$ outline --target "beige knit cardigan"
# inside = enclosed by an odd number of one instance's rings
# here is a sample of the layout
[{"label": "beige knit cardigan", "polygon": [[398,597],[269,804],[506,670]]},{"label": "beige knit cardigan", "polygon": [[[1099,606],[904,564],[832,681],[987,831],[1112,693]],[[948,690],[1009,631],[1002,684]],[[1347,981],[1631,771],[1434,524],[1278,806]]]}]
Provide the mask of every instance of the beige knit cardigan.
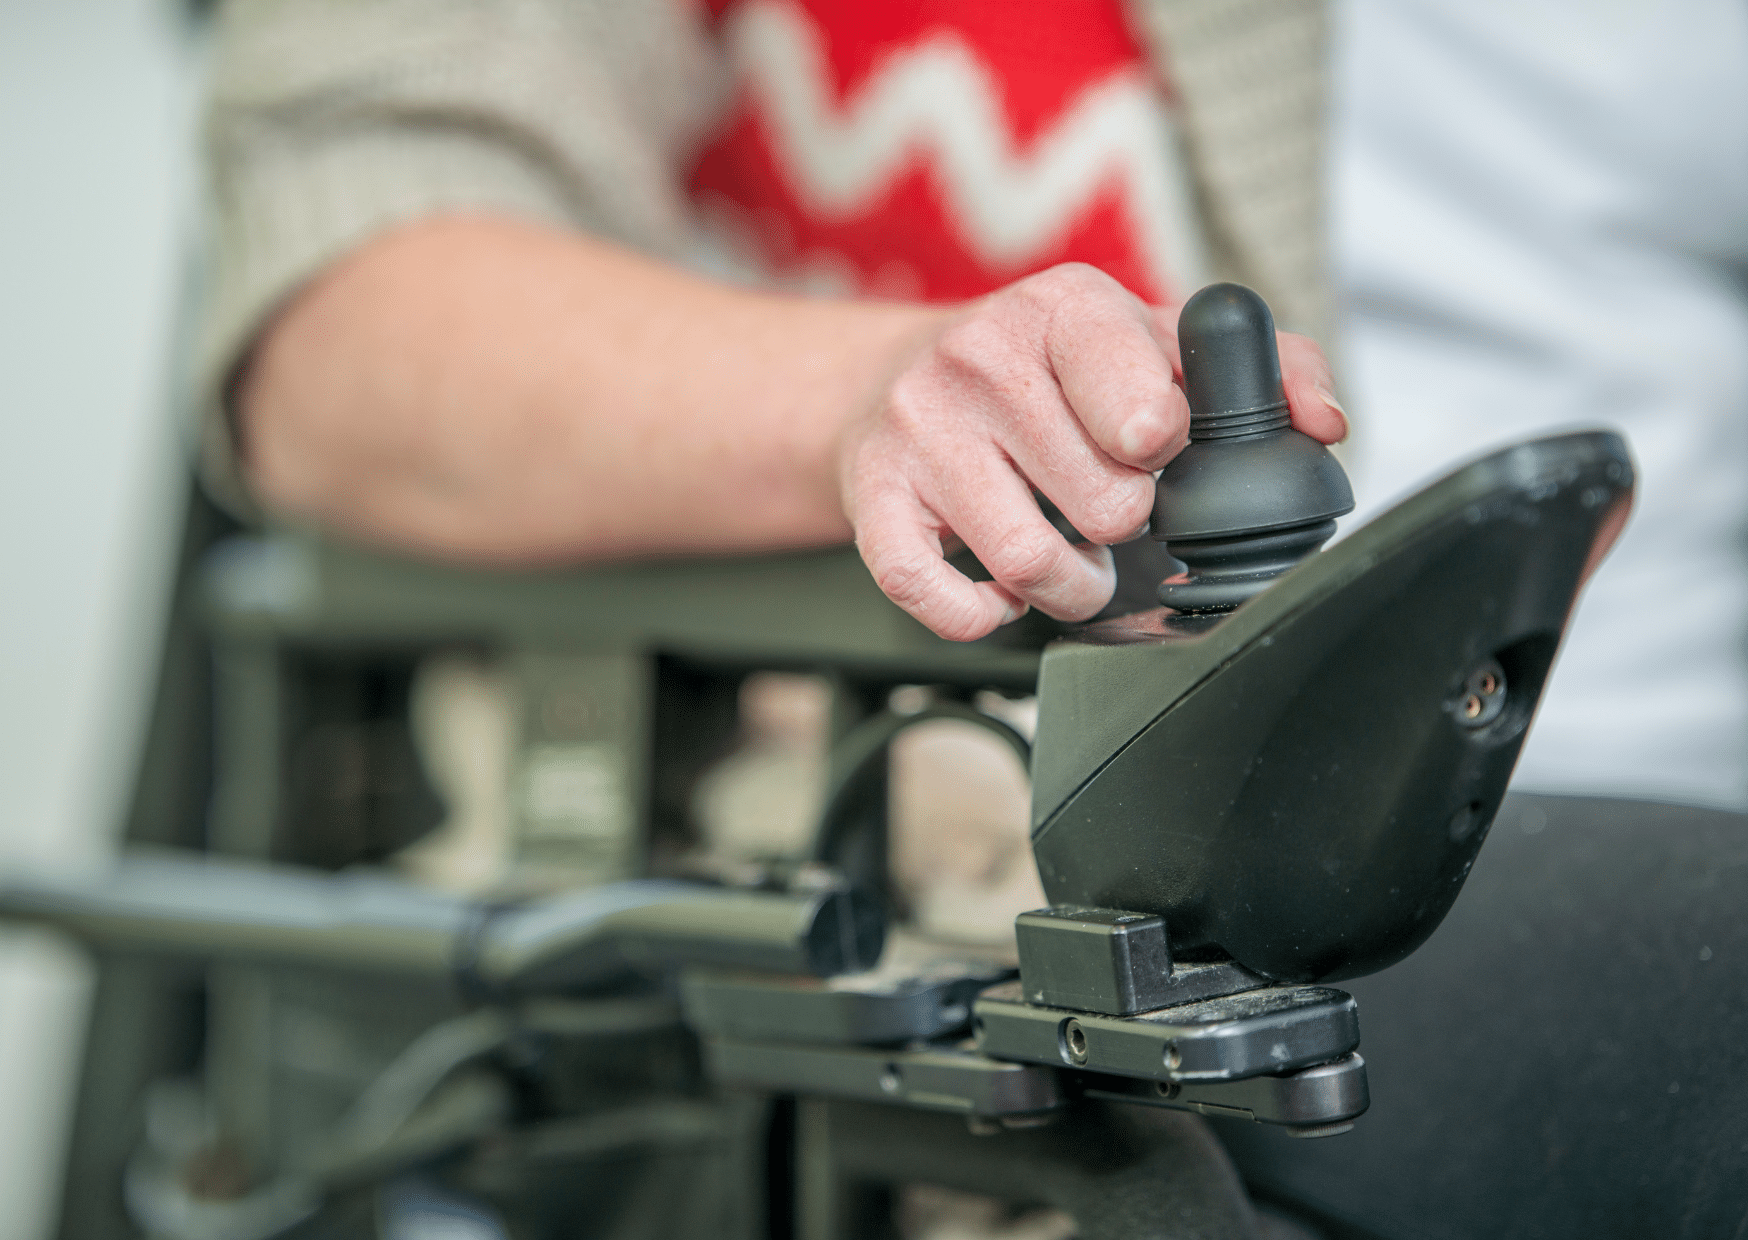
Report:
[{"label": "beige knit cardigan", "polygon": [[[196,372],[204,476],[217,498],[243,513],[252,509],[233,464],[224,388],[267,316],[305,280],[376,233],[419,216],[458,209],[495,211],[582,229],[682,263],[697,249],[679,169],[726,99],[727,71],[691,0],[229,0],[220,10],[206,132],[211,188],[211,251]],[[1216,275],[1252,284],[1270,300],[1281,324],[1322,336],[1329,319],[1324,273],[1322,163],[1325,15],[1319,0],[1128,0],[1134,22],[1177,94],[1189,170]]]}]

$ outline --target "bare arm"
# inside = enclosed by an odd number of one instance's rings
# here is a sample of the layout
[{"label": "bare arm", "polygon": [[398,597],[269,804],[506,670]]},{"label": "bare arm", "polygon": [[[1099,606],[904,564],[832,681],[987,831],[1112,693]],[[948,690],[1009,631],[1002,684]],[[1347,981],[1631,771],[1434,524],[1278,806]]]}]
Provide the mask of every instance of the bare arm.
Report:
[{"label": "bare arm", "polygon": [[842,542],[851,538],[834,477],[835,441],[848,414],[869,399],[940,315],[921,308],[769,297],[716,285],[590,238],[508,221],[462,217],[414,225],[373,242],[302,291],[261,340],[238,397],[251,481],[268,503],[375,542],[448,558],[501,563],[559,562],[677,551],[721,552]]},{"label": "bare arm", "polygon": [[[415,224],[370,243],[299,293],[263,335],[237,393],[239,425],[250,480],[267,504],[378,544],[454,560],[527,564],[681,552],[734,552],[857,541],[883,590],[939,633],[961,639],[979,636],[1033,604],[1066,619],[1091,615],[1111,594],[1109,558],[1102,549],[1072,548],[1043,522],[1029,491],[1042,490],[1096,543],[1120,542],[1148,519],[1152,471],[1182,447],[1188,412],[1175,379],[1174,311],[1152,311],[1091,268],[1057,267],[961,309],[785,297],[721,286],[586,237],[505,220],[461,217]],[[1308,340],[1283,336],[1283,366],[1297,426],[1329,442],[1346,432],[1321,355]],[[944,564],[940,546],[955,535],[978,553],[997,581],[973,585]]]}]

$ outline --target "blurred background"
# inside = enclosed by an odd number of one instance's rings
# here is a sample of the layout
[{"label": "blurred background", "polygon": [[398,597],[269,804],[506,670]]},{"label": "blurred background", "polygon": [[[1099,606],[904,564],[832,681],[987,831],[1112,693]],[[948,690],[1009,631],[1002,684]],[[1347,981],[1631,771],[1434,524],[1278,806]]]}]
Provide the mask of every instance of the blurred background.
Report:
[{"label": "blurred background", "polygon": [[[180,433],[174,424],[171,358],[192,252],[194,123],[201,49],[191,10],[169,0],[0,0],[0,421],[6,444],[0,474],[0,850],[51,864],[108,850],[133,776],[169,586],[184,483]],[[50,1235],[91,980],[83,957],[52,940],[0,929],[0,1237],[24,1240]]]},{"label": "blurred background", "polygon": [[[1748,297],[1748,158],[1748,20],[1737,3],[1695,3],[1678,26],[1647,5],[1391,3],[1347,0],[1337,5],[1331,169],[1334,254],[1344,309],[1342,383],[1357,429],[1348,457],[1365,514],[1457,459],[1549,427],[1602,423],[1626,428],[1642,463],[1639,512],[1612,564],[1597,578],[1520,770],[1519,785],[1741,807],[1748,761],[1741,643],[1748,579],[1741,566],[1741,478],[1748,475]],[[166,0],[0,0],[0,495],[0,857],[52,864],[90,858],[111,848],[135,775],[187,496],[186,447],[174,360],[197,255],[196,122],[203,52],[200,7]],[[0,929],[0,1240],[38,1240],[54,1233],[63,1154],[92,984],[84,958],[49,939]],[[1673,598],[1684,604],[1658,617],[1668,641],[1643,643],[1643,607]]]}]

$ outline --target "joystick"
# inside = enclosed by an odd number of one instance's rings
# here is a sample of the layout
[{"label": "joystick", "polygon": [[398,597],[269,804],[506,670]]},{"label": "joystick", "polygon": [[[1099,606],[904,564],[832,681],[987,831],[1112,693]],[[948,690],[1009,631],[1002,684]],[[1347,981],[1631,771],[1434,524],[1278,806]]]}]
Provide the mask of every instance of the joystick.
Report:
[{"label": "joystick", "polygon": [[1168,580],[1159,587],[1160,602],[1180,612],[1222,612],[1237,607],[1322,546],[1335,531],[1335,519],[1354,509],[1352,491],[1342,466],[1322,444],[1292,427],[1283,388],[1273,318],[1265,301],[1248,287],[1229,283],[1206,286],[1185,304],[1178,325],[1184,386],[1191,410],[1190,442],[1158,476],[1151,535],[1190,570],[1188,580]]}]

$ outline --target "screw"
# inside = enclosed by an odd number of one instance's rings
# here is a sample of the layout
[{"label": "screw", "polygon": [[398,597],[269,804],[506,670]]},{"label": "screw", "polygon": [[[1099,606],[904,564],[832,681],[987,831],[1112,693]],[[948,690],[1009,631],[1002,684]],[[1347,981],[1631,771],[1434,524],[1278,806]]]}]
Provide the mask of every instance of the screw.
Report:
[{"label": "screw", "polygon": [[1086,1036],[1078,1021],[1071,1018],[1064,1023],[1063,1038],[1067,1056],[1071,1063],[1083,1066],[1088,1060]]},{"label": "screw", "polygon": [[1180,1050],[1175,1043],[1167,1043],[1164,1049],[1163,1062],[1167,1070],[1174,1071],[1181,1067],[1182,1057]]},{"label": "screw", "polygon": [[888,1063],[879,1079],[879,1086],[882,1092],[889,1094],[897,1093],[902,1085],[902,1078],[901,1071],[898,1065],[894,1063]]}]

